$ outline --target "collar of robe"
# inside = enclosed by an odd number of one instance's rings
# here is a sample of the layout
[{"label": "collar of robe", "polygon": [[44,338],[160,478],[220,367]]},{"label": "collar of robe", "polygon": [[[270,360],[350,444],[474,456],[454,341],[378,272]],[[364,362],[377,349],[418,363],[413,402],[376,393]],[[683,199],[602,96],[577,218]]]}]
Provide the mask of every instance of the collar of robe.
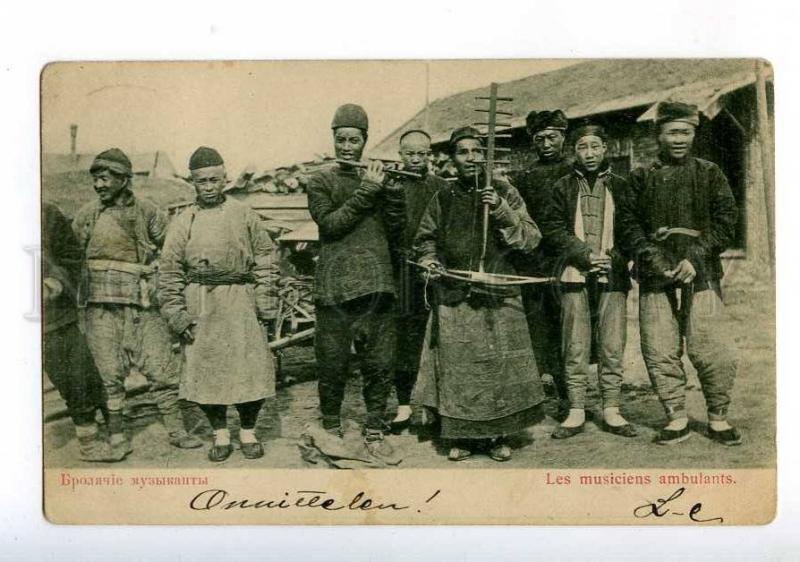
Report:
[{"label": "collar of robe", "polygon": [[226,196],[221,193],[212,201],[206,201],[197,196],[196,201],[197,206],[203,209],[213,208],[218,206],[222,204],[226,200]]}]

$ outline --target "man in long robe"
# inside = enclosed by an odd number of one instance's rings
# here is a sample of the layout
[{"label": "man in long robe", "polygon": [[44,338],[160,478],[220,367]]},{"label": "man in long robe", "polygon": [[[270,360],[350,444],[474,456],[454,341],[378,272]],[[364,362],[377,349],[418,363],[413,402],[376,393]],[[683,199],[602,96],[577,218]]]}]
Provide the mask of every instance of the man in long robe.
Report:
[{"label": "man in long robe", "polygon": [[455,130],[450,139],[451,156],[458,170],[458,180],[435,195],[422,218],[415,240],[419,264],[425,268],[429,280],[436,280],[434,307],[426,334],[419,376],[415,392],[419,403],[437,411],[441,421],[441,437],[451,442],[448,458],[457,461],[468,457],[482,445],[488,444],[489,456],[498,461],[510,460],[512,452],[506,436],[520,431],[540,419],[544,395],[533,352],[518,287],[477,284],[451,278],[446,269],[478,271],[482,245],[482,221],[484,204],[490,208],[485,265],[485,271],[494,274],[516,274],[511,254],[533,252],[542,237],[526,208],[515,187],[495,179],[489,188],[484,188],[481,167],[476,162],[484,157],[479,132],[471,126]]},{"label": "man in long robe", "polygon": [[395,181],[401,188],[405,200],[406,218],[405,230],[399,245],[400,261],[399,266],[397,336],[394,378],[398,404],[397,414],[391,425],[393,433],[399,433],[409,425],[411,417],[411,394],[416,380],[427,322],[430,314],[425,301],[425,288],[418,270],[407,261],[413,257],[412,248],[415,235],[424,211],[435,193],[447,186],[447,181],[430,172],[431,138],[424,130],[408,130],[400,138],[400,154],[404,170],[419,174],[422,178],[400,177]]},{"label": "man in long robe", "polygon": [[224,461],[232,452],[227,417],[227,407],[234,404],[240,417],[240,438],[242,455],[251,460],[262,457],[265,450],[254,434],[257,418],[265,399],[275,395],[275,378],[273,362],[260,321],[273,320],[277,304],[277,286],[278,268],[265,222],[250,208],[222,194],[226,179],[224,161],[215,149],[200,146],[190,157],[189,167],[197,194],[196,202],[185,210],[170,224],[162,253],[159,286],[162,313],[172,331],[183,343],[185,360],[180,387],[181,397],[198,405],[208,418],[214,432],[214,443],[207,455],[212,462]]},{"label": "man in long robe", "polygon": [[133,177],[131,162],[121,150],[113,148],[99,154],[94,160],[90,169],[98,199],[85,205],[76,215],[72,224],[82,252],[82,267],[77,304],[83,308],[87,341],[107,394],[109,441],[116,454],[124,457],[132,451],[131,440],[127,434],[123,416],[125,397],[124,379],[134,367],[150,381],[150,390],[169,435],[169,443],[180,448],[195,448],[203,445],[198,439],[186,432],[178,405],[178,385],[180,373],[180,357],[172,352],[169,332],[158,310],[153,279],[159,250],[163,243],[167,220],[165,213],[149,201],[136,198],[131,190]]}]

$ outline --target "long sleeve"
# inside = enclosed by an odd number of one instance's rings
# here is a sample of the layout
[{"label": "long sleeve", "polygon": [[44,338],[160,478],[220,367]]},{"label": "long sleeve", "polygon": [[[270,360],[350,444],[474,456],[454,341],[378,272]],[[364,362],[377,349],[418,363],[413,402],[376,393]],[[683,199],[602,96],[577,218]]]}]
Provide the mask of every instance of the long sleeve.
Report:
[{"label": "long sleeve", "polygon": [[399,246],[402,242],[406,227],[407,218],[405,194],[401,189],[385,189],[381,200],[383,207],[383,214],[388,237],[391,244]]},{"label": "long sleeve", "polygon": [[438,228],[440,223],[441,209],[438,194],[430,200],[423,214],[418,228],[414,238],[413,248],[413,252],[416,259],[420,264],[426,266],[434,262],[441,263],[437,249]]},{"label": "long sleeve", "polygon": [[169,222],[167,214],[161,208],[156,208],[154,213],[150,216],[148,227],[150,238],[157,248],[161,248],[164,243],[167,229]]},{"label": "long sleeve", "polygon": [[571,265],[583,270],[591,269],[590,255],[592,250],[586,243],[574,235],[575,216],[571,216],[571,206],[569,202],[569,179],[563,181],[559,180],[553,188],[549,203],[543,212],[542,223],[541,227],[546,241],[551,250],[567,265]]},{"label": "long sleeve", "polygon": [[321,237],[333,240],[341,238],[353,230],[368,212],[373,209],[376,195],[381,187],[369,182],[362,181],[360,185],[350,197],[337,207],[331,196],[331,186],[326,183],[321,175],[311,177],[308,187],[308,199],[309,211],[313,220],[317,223]]},{"label": "long sleeve", "polygon": [[615,240],[616,245],[619,246],[626,258],[634,261],[638,270],[642,273],[659,274],[672,268],[671,264],[663,252],[646,234],[643,224],[643,218],[640,211],[640,197],[645,188],[646,180],[646,172],[642,169],[631,171],[628,195],[615,201],[615,220],[619,230],[622,235],[621,240]]},{"label": "long sleeve", "polygon": [[248,210],[246,216],[247,226],[252,246],[254,265],[252,270],[255,277],[255,287],[256,305],[259,318],[263,320],[274,318],[278,307],[277,285],[279,277],[279,269],[274,245],[269,235],[266,222],[259,217],[255,212]]},{"label": "long sleeve", "polygon": [[191,208],[173,220],[166,232],[166,236],[161,254],[158,281],[158,296],[161,313],[171,330],[176,334],[181,334],[191,325],[192,319],[187,310],[185,294],[185,289],[187,284],[184,266],[184,259],[185,249],[188,239],[188,228],[187,213],[192,213]]},{"label": "long sleeve", "polygon": [[490,211],[500,237],[505,246],[511,249],[526,252],[531,252],[536,249],[542,239],[542,235],[538,227],[528,213],[524,202],[519,193],[512,185],[505,183],[501,192],[500,203],[496,208]]},{"label": "long sleeve", "polygon": [[735,200],[726,177],[719,167],[711,164],[709,171],[709,192],[711,224],[709,230],[701,233],[696,245],[703,255],[697,256],[701,259],[714,255],[718,255],[729,247],[733,241],[738,217],[738,212]]}]

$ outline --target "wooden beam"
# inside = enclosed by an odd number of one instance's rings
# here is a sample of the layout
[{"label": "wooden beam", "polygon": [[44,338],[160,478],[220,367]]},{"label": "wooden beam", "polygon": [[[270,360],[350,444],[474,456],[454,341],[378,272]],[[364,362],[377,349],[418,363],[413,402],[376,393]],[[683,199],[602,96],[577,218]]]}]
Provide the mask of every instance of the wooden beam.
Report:
[{"label": "wooden beam", "polygon": [[775,275],[775,239],[774,196],[774,175],[773,166],[774,162],[772,146],[772,129],[769,119],[767,94],[766,89],[766,71],[765,63],[761,60],[756,60],[756,96],[758,131],[762,164],[762,171],[769,254],[771,275],[774,281]]}]

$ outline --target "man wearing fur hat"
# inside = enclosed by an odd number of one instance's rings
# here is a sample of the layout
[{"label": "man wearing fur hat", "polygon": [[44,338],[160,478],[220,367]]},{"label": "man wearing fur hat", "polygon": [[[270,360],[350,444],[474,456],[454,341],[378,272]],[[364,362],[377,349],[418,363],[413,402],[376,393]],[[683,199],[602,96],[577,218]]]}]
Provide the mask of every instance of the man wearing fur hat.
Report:
[{"label": "man wearing fur hat", "polygon": [[631,174],[632,197],[629,206],[621,206],[620,219],[626,232],[622,240],[635,260],[635,273],[640,284],[640,322],[642,353],[652,382],[666,412],[668,423],[656,437],[658,443],[671,445],[691,436],[686,408],[686,379],[681,360],[684,339],[688,357],[697,370],[708,412],[708,438],[726,445],[738,445],[742,435],[726,421],[737,366],[733,342],[720,324],[724,308],[721,298],[720,281],[723,275],[720,254],[731,244],[737,219],[737,207],[727,180],[717,164],[689,155],[700,119],[697,107],[679,102],[664,102],[658,105],[656,123],[660,151],[658,160],[650,166],[634,170]]},{"label": "man wearing fur hat", "polygon": [[[536,161],[526,169],[511,176],[511,181],[519,191],[533,220],[538,223],[543,217],[543,212],[549,203],[552,187],[558,179],[571,172],[571,167],[563,153],[568,121],[563,111],[558,109],[551,111],[531,111],[526,118],[526,129],[531,138]],[[560,298],[555,288],[549,285],[524,285],[522,292],[531,338],[540,372],[548,373],[552,376],[560,403],[556,417],[565,417],[568,406],[568,395],[564,378],[561,353]],[[555,272],[554,258],[545,241],[533,254],[519,263],[520,272],[534,276],[554,276]]]},{"label": "man wearing fur hat", "polygon": [[[320,250],[315,282],[316,322],[315,351],[319,374],[319,395],[323,427],[332,434],[342,435],[341,411],[350,363],[351,348],[355,348],[363,382],[362,391],[367,413],[364,430],[365,444],[372,454],[388,462],[397,462],[389,445],[384,439],[387,400],[391,391],[395,338],[394,314],[396,289],[394,275],[395,242],[402,236],[405,220],[402,192],[386,179],[381,161],[371,161],[366,170],[344,164],[321,171],[310,178],[308,185],[309,212],[319,228]],[[354,104],[345,104],[336,110],[331,126],[336,157],[343,161],[360,162],[368,136],[368,118],[363,108]]]},{"label": "man wearing fur hat", "polygon": [[627,181],[613,173],[605,157],[607,136],[603,128],[595,125],[583,125],[573,134],[576,160],[571,172],[554,183],[550,202],[541,223],[544,236],[551,248],[557,253],[561,295],[564,371],[569,400],[569,414],[551,436],[557,439],[569,438],[583,431],[585,419],[585,405],[591,353],[596,342],[599,388],[602,400],[603,428],[610,433],[626,437],[636,437],[637,431],[620,413],[620,393],[623,375],[623,359],[626,340],[627,308],[627,293],[631,286],[626,258],[616,245],[621,233],[615,210],[620,201],[628,197]]},{"label": "man wearing fur hat", "polygon": [[185,432],[178,404],[179,356],[172,352],[169,332],[157,309],[153,279],[156,258],[164,239],[167,216],[150,201],[137,199],[132,192],[132,168],[130,160],[120,149],[113,148],[97,155],[90,169],[97,200],[86,205],[76,215],[73,225],[82,253],[82,269],[78,292],[78,305],[83,307],[87,341],[105,387],[107,397],[110,444],[119,460],[133,450],[124,424],[125,378],[133,367],[150,381],[150,389],[169,435],[169,442],[176,447],[192,448],[201,446],[201,441]]}]

